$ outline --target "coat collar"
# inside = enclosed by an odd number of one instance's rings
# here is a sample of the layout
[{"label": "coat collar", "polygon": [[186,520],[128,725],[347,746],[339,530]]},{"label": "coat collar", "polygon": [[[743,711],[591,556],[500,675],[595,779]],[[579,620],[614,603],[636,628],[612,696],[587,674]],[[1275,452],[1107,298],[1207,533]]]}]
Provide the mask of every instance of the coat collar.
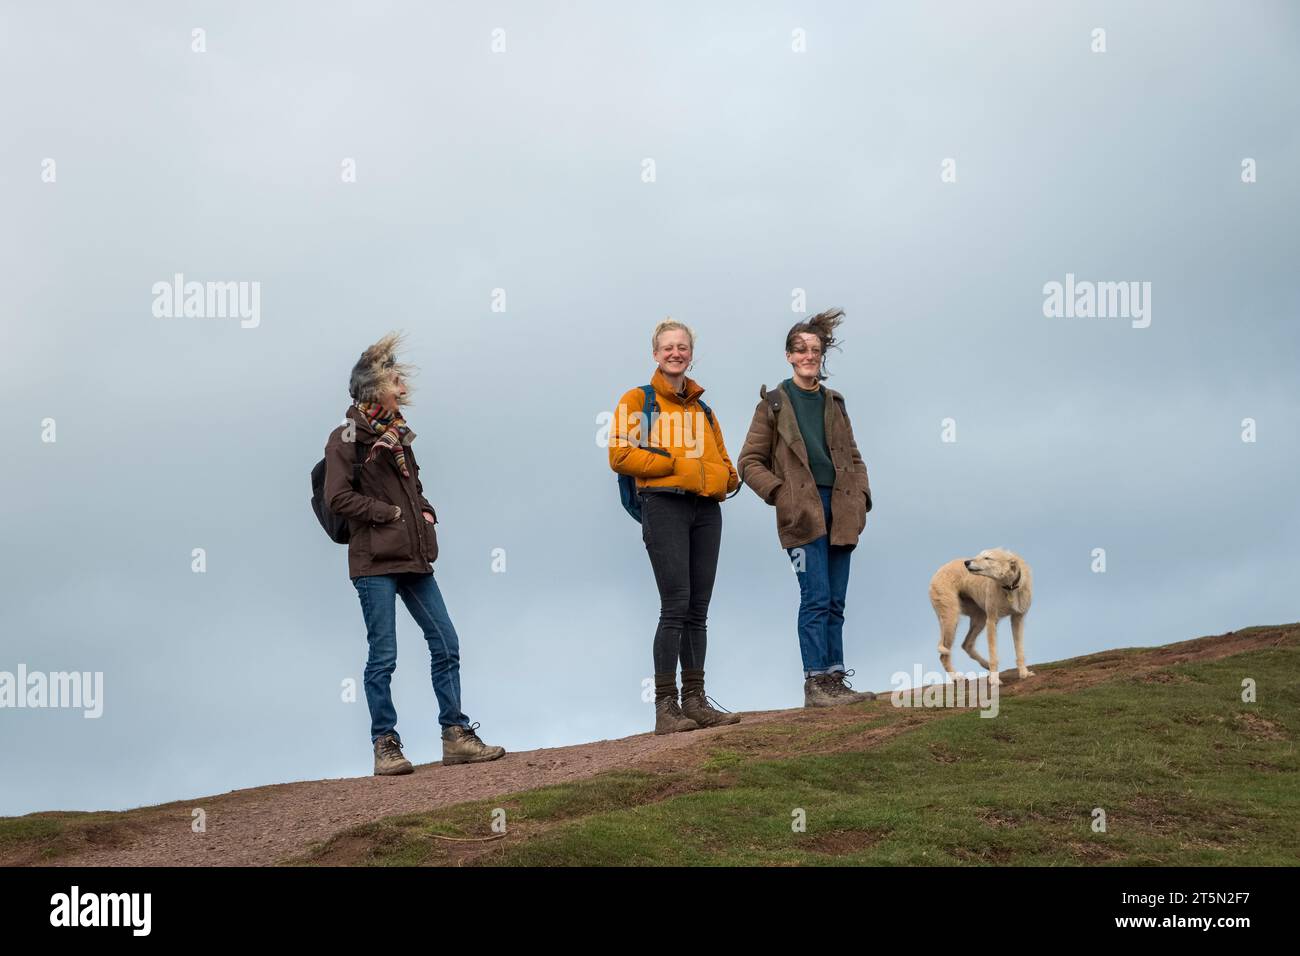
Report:
[{"label": "coat collar", "polygon": [[[843,396],[837,391],[827,386],[822,382],[819,386],[828,398],[843,400]],[[763,386],[760,395],[765,398],[768,393],[766,386]],[[776,387],[785,392],[785,379]],[[798,388],[798,386],[792,384],[791,388]]]},{"label": "coat collar", "polygon": [[[783,400],[779,402],[776,424],[778,434],[803,462],[810,468],[807,449],[795,415],[790,405],[791,397],[783,381],[770,391],[765,385],[760,388],[760,397],[766,402],[771,392],[776,392]],[[843,398],[838,392],[822,383],[821,388],[826,396],[825,409],[825,427],[828,440],[833,433],[836,399],[842,404]],[[794,389],[799,386],[791,385]]]},{"label": "coat collar", "polygon": [[685,405],[697,400],[703,395],[705,389],[689,377],[684,377],[685,397],[673,391],[669,383],[660,369],[656,368],[651,379],[651,384],[658,395],[675,403]]}]

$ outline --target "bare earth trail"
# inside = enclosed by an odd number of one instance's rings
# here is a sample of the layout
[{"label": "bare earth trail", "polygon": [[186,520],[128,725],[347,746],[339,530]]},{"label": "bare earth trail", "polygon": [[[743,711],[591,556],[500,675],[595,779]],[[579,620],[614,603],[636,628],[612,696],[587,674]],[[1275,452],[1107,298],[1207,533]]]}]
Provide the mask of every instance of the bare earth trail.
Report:
[{"label": "bare earth trail", "polygon": [[[700,765],[719,749],[740,752],[754,759],[772,759],[822,750],[867,750],[925,721],[952,716],[954,710],[896,710],[885,692],[873,703],[815,711],[795,710],[746,713],[738,725],[657,737],[649,733],[621,739],[514,753],[492,763],[443,767],[440,763],[420,765],[405,777],[328,779],[267,786],[110,814],[83,828],[68,828],[73,844],[51,864],[86,866],[227,865],[270,865],[298,856],[341,830],[385,817],[500,796],[547,785],[569,783],[611,770],[638,770],[651,773],[672,772]],[[1250,629],[1148,649],[1104,652],[1056,664],[1033,665],[1038,675],[1020,683],[1012,670],[1003,673],[1002,694],[1069,692],[1119,677],[1150,675],[1178,662],[1216,659],[1251,650],[1300,641],[1300,624]],[[43,862],[30,844],[0,849],[0,865],[23,865]],[[193,833],[191,814],[196,807],[206,811],[206,833]],[[57,818],[66,814],[35,814]]]}]

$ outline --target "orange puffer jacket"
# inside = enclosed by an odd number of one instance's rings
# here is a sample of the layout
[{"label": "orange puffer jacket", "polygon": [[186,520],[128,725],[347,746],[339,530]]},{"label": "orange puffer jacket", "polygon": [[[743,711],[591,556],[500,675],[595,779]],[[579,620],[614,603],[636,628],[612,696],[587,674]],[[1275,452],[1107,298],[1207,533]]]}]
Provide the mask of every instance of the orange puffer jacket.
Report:
[{"label": "orange puffer jacket", "polygon": [[684,379],[684,394],[675,394],[659,369],[650,380],[656,394],[656,414],[648,445],[642,435],[644,394],[641,388],[631,389],[622,396],[614,414],[608,450],[610,466],[617,473],[635,477],[638,489],[661,487],[672,488],[720,500],[739,487],[740,479],[727,453],[716,415],[711,426],[699,400],[705,389],[689,378]]}]

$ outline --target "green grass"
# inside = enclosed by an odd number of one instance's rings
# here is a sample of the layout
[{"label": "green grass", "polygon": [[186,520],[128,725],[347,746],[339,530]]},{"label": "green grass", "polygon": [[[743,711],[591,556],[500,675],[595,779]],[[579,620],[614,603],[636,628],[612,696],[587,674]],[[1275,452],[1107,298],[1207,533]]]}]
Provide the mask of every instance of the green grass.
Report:
[{"label": "green grass", "polygon": [[[720,749],[698,769],[662,777],[624,771],[484,802],[382,821],[341,834],[314,851],[311,858],[325,863],[347,851],[347,862],[375,864],[464,863],[468,865],[776,865],[875,864],[1150,865],[1296,865],[1300,860],[1300,766],[1293,738],[1300,723],[1300,647],[1280,646],[1213,661],[1174,666],[1144,677],[1125,675],[1078,692],[1003,696],[999,716],[989,720],[969,711],[927,721],[872,749],[767,760]],[[506,809],[509,835],[492,845],[448,844],[433,835],[490,836],[489,815],[495,806]],[[1240,700],[1243,677],[1257,681],[1259,701],[1248,705]],[[1106,811],[1106,832],[1093,832],[1093,808]],[[794,811],[803,810],[807,832],[792,830]],[[859,731],[884,721],[878,717],[858,725]]]},{"label": "green grass", "polygon": [[127,839],[132,828],[124,822],[122,814],[109,812],[54,811],[23,816],[0,818],[0,854],[19,849],[28,851],[37,863],[56,861],[82,845],[115,845]]}]

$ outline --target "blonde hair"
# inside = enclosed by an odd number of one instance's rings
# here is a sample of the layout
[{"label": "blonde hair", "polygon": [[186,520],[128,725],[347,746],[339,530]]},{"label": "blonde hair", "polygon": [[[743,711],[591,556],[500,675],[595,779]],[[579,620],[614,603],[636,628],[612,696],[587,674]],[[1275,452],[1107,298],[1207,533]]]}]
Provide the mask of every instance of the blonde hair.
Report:
[{"label": "blonde hair", "polygon": [[350,376],[349,391],[352,398],[357,401],[382,403],[392,394],[394,387],[392,379],[395,372],[407,386],[408,399],[411,388],[407,380],[415,371],[413,366],[398,361],[397,356],[404,344],[404,337],[402,332],[390,332],[365,350],[354,366]]},{"label": "blonde hair", "polygon": [[690,327],[681,322],[674,320],[669,317],[657,324],[652,335],[652,351],[657,351],[658,347],[658,339],[663,332],[675,330],[681,330],[687,333],[693,351],[695,337],[693,332]]}]

